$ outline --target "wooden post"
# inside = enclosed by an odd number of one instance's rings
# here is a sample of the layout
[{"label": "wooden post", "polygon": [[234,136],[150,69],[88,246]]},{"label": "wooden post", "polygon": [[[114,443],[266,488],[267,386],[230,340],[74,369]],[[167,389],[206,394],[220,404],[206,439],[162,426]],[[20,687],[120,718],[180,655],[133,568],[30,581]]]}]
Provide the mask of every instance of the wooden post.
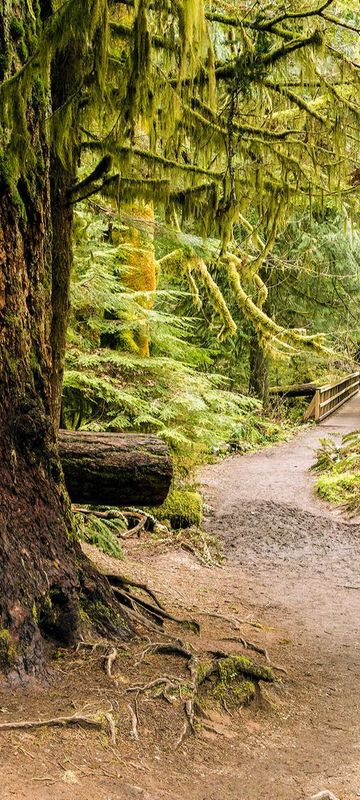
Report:
[{"label": "wooden post", "polygon": [[314,416],[315,422],[319,422],[320,420],[320,416],[321,408],[320,410],[321,394],[321,389],[316,389],[315,396],[315,401]]},{"label": "wooden post", "polygon": [[306,409],[303,416],[303,421],[305,422],[310,419],[314,417],[315,407],[315,393],[310,403]]}]

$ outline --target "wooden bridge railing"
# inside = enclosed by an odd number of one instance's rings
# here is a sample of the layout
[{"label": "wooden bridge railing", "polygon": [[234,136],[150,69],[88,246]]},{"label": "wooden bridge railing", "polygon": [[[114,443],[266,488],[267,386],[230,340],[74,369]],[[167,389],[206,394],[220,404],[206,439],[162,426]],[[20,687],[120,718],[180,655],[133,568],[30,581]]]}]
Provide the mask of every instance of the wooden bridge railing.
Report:
[{"label": "wooden bridge railing", "polygon": [[359,391],[360,385],[360,372],[355,372],[331,384],[329,384],[316,388],[313,398],[304,415],[304,421],[313,418],[318,423],[325,419]]}]

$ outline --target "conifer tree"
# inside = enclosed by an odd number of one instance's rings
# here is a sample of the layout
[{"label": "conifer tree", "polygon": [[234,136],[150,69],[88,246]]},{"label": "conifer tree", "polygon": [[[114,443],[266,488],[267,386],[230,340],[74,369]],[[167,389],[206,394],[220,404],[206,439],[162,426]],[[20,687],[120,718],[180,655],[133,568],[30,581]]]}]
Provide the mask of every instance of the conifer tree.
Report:
[{"label": "conifer tree", "polygon": [[[44,659],[43,639],[51,636],[68,643],[77,635],[85,602],[87,616],[104,632],[130,635],[129,625],[117,607],[106,581],[95,573],[76,544],[56,446],[68,310],[71,263],[72,208],[78,200],[99,192],[125,204],[140,199],[163,207],[168,219],[194,217],[201,232],[217,234],[220,244],[213,261],[224,274],[238,306],[251,321],[269,351],[321,346],[320,338],[284,328],[263,312],[267,292],[259,273],[293,204],[306,203],[330,193],[341,202],[352,202],[358,182],[356,159],[359,67],[353,43],[359,24],[355,3],[327,0],[310,10],[306,2],[265,4],[217,2],[208,5],[190,0],[73,0],[36,3],[10,0],[0,9],[0,327],[0,443],[2,466],[0,482],[0,567],[3,591],[0,603],[1,669],[21,673],[40,670]],[[225,332],[236,326],[207,262],[180,247],[167,260],[186,272],[193,290],[205,285]],[[232,234],[237,223],[248,230],[247,246],[239,250]],[[149,146],[143,144],[137,126],[142,116],[149,126]],[[130,23],[125,25],[118,10],[123,6],[133,9]],[[247,275],[257,293],[253,299],[243,287]]]}]

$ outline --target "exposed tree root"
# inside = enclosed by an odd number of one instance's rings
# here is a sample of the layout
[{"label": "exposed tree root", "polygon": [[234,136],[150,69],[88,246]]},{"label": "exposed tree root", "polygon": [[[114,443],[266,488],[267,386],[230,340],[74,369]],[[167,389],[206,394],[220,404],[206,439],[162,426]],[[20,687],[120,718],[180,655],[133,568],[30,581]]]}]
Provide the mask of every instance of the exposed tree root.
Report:
[{"label": "exposed tree root", "polygon": [[141,655],[140,662],[148,655],[153,654],[178,656],[184,659],[191,679],[166,674],[149,682],[128,687],[127,691],[135,694],[136,699],[140,695],[148,693],[155,698],[161,697],[169,703],[182,702],[185,716],[184,726],[176,744],[177,748],[188,735],[196,733],[197,727],[201,726],[206,718],[206,708],[216,705],[220,707],[230,714],[232,710],[247,704],[259,696],[261,681],[274,682],[274,675],[271,667],[258,665],[241,655],[233,655],[223,651],[211,651],[201,654],[194,652],[187,644],[167,643],[150,643]]},{"label": "exposed tree root", "polygon": [[130,712],[131,720],[131,734],[136,741],[139,737],[137,727],[138,729],[138,716],[137,711],[135,705],[135,709],[130,705],[132,704],[128,704],[128,708]]},{"label": "exposed tree root", "polygon": [[[78,726],[84,728],[90,728],[100,730],[102,730],[104,726],[103,720],[99,717],[98,718],[76,715],[68,717],[61,717],[44,720],[27,721],[9,722],[0,724],[0,731],[20,730],[24,730],[47,727],[61,727]],[[105,713],[103,717],[108,717]]]},{"label": "exposed tree root", "polygon": [[106,658],[105,665],[106,674],[107,674],[109,678],[113,678],[112,671],[112,666],[114,663],[118,655],[117,648],[113,647],[110,652],[107,656]]},{"label": "exposed tree root", "polygon": [[248,640],[241,636],[236,637],[222,637],[222,641],[230,641],[234,642],[239,643],[246,649],[250,649],[264,656],[268,664],[271,665],[271,661],[267,649],[260,646]]},{"label": "exposed tree root", "polygon": [[108,712],[107,711],[104,715],[104,716],[108,723],[109,727],[109,732],[110,740],[113,745],[116,745],[116,728],[114,719],[112,715]]},{"label": "exposed tree root", "polygon": [[[105,651],[103,656],[104,662],[104,668],[106,673],[110,679],[114,679],[112,672],[112,668],[118,656],[118,650],[113,646],[109,647],[109,642],[91,642],[79,641],[76,647],[76,652],[79,652],[82,648],[91,650],[91,656],[96,650],[101,649]],[[122,645],[123,650],[127,651],[129,649],[127,647]]]},{"label": "exposed tree root", "polygon": [[122,588],[126,591],[129,591],[130,588],[136,588],[140,590],[149,595],[160,609],[164,607],[162,605],[154,591],[150,589],[147,585],[133,580],[125,577],[114,574],[105,574],[111,585],[117,587]]},{"label": "exposed tree root", "polygon": [[233,626],[235,630],[241,630],[241,625],[247,625],[253,627],[257,629],[262,629],[264,626],[257,622],[252,620],[242,619],[238,619],[233,616],[221,614],[220,612],[214,612],[203,610],[198,610],[197,612],[199,615],[206,616],[213,618],[217,618],[223,620],[227,622]]},{"label": "exposed tree root", "polygon": [[130,520],[135,519],[139,520],[137,524],[131,528],[130,527],[126,533],[122,534],[121,538],[128,538],[132,537],[136,535],[139,536],[141,531],[144,529],[148,519],[148,515],[138,512],[133,511],[129,512],[126,511],[122,513],[125,518]]},{"label": "exposed tree root", "polygon": [[[198,633],[200,629],[199,625],[195,619],[184,619],[176,617],[169,612],[165,610],[153,591],[144,584],[132,582],[120,576],[114,575],[106,575],[117,598],[127,609],[130,609],[138,614],[144,614],[148,616],[152,622],[161,627],[166,620],[170,621],[194,631]],[[132,593],[131,588],[139,590],[148,595],[154,600],[155,605],[142,597],[137,593]]]}]

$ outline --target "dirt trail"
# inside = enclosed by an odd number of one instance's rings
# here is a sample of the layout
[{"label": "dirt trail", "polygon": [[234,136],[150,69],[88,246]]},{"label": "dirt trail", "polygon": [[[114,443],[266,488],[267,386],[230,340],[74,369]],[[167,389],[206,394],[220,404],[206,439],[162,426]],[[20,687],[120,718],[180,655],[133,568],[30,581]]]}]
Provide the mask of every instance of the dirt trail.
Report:
[{"label": "dirt trail", "polygon": [[[227,571],[238,579],[243,603],[257,604],[259,618],[266,618],[283,631],[282,640],[288,642],[286,662],[291,665],[296,682],[293,698],[298,707],[289,713],[289,724],[270,735],[267,752],[256,766],[256,781],[263,779],[263,785],[247,789],[244,798],[286,798],[302,796],[299,791],[310,782],[313,789],[327,787],[343,798],[360,798],[360,706],[359,689],[360,657],[360,523],[344,519],[339,511],[328,506],[314,495],[312,475],[309,471],[320,439],[330,434],[345,433],[360,427],[360,400],[357,396],[322,425],[304,432],[288,443],[241,458],[235,457],[204,470],[202,477],[213,510],[207,522],[208,528],[223,538],[229,561]],[[291,779],[298,788],[292,796],[289,792]],[[269,785],[277,786],[271,795]]]},{"label": "dirt trail", "polygon": [[[309,466],[313,463],[318,440],[329,433],[343,433],[360,427],[360,400],[358,396],[320,428],[307,429],[289,442],[255,454],[233,457],[203,470],[200,476],[210,505],[206,526],[223,540],[227,560],[223,568],[205,568],[191,554],[166,543],[126,540],[126,562],[116,562],[87,545],[86,550],[102,569],[123,572],[150,585],[180,617],[190,612],[202,622],[201,637],[179,630],[199,649],[240,650],[231,618],[242,619],[241,633],[259,645],[267,647],[273,663],[287,668],[287,675],[265,694],[266,704],[216,721],[217,734],[202,730],[175,749],[183,724],[181,708],[147,697],[139,700],[139,740],[130,737],[129,685],[146,682],[162,674],[177,674],[185,669],[178,659],[139,658],[144,642],[133,643],[117,660],[114,682],[107,677],[99,653],[59,653],[60,661],[54,661],[49,685],[15,690],[0,689],[0,721],[68,715],[76,710],[94,714],[103,709],[113,713],[118,729],[118,743],[113,747],[106,735],[72,730],[46,729],[37,732],[0,734],[0,800],[133,800],[305,800],[326,787],[342,800],[360,799],[360,523],[349,521],[315,497]],[[261,621],[262,628],[250,626],[249,621]],[[219,613],[219,617],[203,615],[204,611]]]}]

